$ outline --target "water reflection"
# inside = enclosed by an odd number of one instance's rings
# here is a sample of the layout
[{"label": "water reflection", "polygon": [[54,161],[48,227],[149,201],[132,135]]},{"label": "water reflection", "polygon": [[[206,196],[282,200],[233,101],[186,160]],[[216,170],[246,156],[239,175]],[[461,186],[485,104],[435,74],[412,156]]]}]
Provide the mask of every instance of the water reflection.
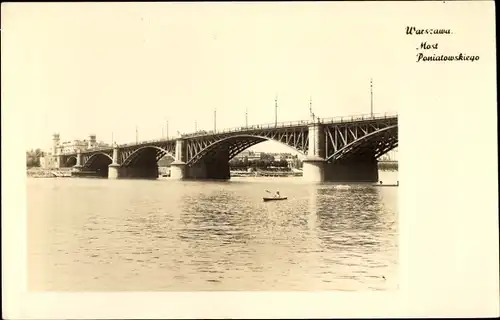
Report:
[{"label": "water reflection", "polygon": [[[397,188],[377,188],[355,184],[345,189],[338,189],[333,185],[310,185],[287,179],[236,181],[225,183],[213,182],[133,181],[62,180],[30,181],[28,187],[29,202],[42,204],[29,206],[29,225],[31,236],[29,249],[30,269],[30,288],[40,290],[146,290],[332,290],[387,289],[391,287],[380,278],[394,273],[397,257]],[[278,190],[290,200],[275,202],[263,202],[264,190]]]}]

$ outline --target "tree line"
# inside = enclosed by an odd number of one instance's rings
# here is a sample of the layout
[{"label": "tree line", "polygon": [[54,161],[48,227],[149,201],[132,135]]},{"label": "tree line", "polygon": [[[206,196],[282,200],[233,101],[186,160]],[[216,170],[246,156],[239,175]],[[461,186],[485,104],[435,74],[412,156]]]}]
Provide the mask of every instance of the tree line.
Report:
[{"label": "tree line", "polygon": [[39,167],[40,165],[40,158],[44,156],[44,154],[38,147],[36,150],[30,149],[32,150],[26,151],[26,163],[27,167]]},{"label": "tree line", "polygon": [[261,159],[249,161],[247,157],[241,158],[235,158],[229,161],[230,169],[249,169],[247,168],[259,169],[280,168],[282,169],[290,167],[301,168],[301,161],[297,159],[293,159],[293,160],[290,166],[286,159],[277,160],[279,161],[274,160],[274,157],[262,157]]}]

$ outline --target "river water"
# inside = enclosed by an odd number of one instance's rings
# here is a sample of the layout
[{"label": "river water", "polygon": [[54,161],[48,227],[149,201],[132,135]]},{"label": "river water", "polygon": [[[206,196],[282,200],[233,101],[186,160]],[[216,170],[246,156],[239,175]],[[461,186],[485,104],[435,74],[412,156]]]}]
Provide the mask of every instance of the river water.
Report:
[{"label": "river water", "polygon": [[[174,181],[167,179],[153,180],[61,179],[28,179],[28,281],[30,291],[193,291],[245,290],[384,290],[397,288],[398,244],[398,188],[353,184],[346,188],[339,188],[334,184],[307,184],[300,178],[234,178],[227,182]],[[265,190],[279,192],[289,200],[264,203]],[[380,172],[381,179],[386,183],[396,183],[398,172]]]}]

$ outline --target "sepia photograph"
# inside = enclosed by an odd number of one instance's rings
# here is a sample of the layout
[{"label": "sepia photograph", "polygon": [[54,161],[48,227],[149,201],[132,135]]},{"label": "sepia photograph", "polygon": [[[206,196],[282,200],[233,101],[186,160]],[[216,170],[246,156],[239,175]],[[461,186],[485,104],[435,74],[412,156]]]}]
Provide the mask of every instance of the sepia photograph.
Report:
[{"label": "sepia photograph", "polygon": [[[333,37],[341,28],[324,29],[321,37],[315,36],[317,25],[307,26],[290,20],[277,24],[272,13],[259,12],[260,18],[243,16],[236,7],[232,17],[222,17],[216,10],[198,14],[193,7],[171,4],[165,12],[112,11],[116,19],[112,25],[103,11],[88,5],[88,13],[79,12],[68,22],[72,11],[45,16],[37,26],[39,33],[32,63],[42,69],[33,69],[33,82],[42,82],[46,90],[29,95],[43,105],[33,112],[32,148],[26,153],[28,181],[28,242],[29,288],[33,290],[63,291],[334,290],[388,290],[397,288],[398,179],[397,174],[398,120],[397,105],[391,98],[391,81],[382,70],[388,67],[365,59],[350,76],[338,77],[334,71],[346,60],[330,61]],[[341,55],[350,55],[367,39],[358,38],[345,45]],[[329,90],[337,81],[345,91]],[[386,56],[385,48],[369,55]],[[192,25],[192,19],[204,19],[208,22]],[[92,16],[93,25],[81,27]]]},{"label": "sepia photograph", "polygon": [[[410,174],[437,157],[430,150],[416,158],[416,139],[404,134],[400,150],[399,136],[417,127],[410,116],[419,110],[407,102],[431,99],[433,82],[419,75],[427,94],[408,80],[426,68],[450,65],[471,69],[483,63],[485,51],[450,49],[441,43],[463,30],[451,23],[421,25],[409,19],[409,10],[368,2],[184,3],[59,3],[2,5],[2,31],[11,50],[1,56],[9,58],[9,107],[22,106],[25,196],[26,290],[32,293],[74,293],[291,292],[314,293],[336,292],[397,294],[409,269],[402,261],[402,238],[411,235],[412,223],[400,217],[411,214],[419,202],[430,201],[428,187],[412,187]],[[405,191],[420,199],[402,202],[400,192]],[[418,122],[423,133],[433,124]],[[409,175],[399,175],[400,162]],[[428,132],[437,138],[442,127]]]}]

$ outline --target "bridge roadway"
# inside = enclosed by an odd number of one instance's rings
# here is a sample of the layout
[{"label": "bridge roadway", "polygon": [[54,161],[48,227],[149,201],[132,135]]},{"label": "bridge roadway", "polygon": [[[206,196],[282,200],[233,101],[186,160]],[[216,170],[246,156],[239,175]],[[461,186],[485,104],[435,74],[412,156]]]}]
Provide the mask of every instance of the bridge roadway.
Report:
[{"label": "bridge roadway", "polygon": [[303,164],[303,178],[309,181],[364,182],[378,182],[378,158],[398,146],[398,114],[378,114],[317,119],[307,121],[283,122],[275,124],[255,125],[217,131],[200,131],[189,134],[183,134],[175,138],[154,140],[118,145],[111,147],[88,150],[71,154],[56,155],[59,167],[73,167],[75,171],[92,171],[99,175],[110,178],[158,178],[158,161],[166,155],[174,159],[171,165],[171,179],[230,179],[229,160],[242,151],[265,140],[277,141],[294,149],[305,156]]}]

